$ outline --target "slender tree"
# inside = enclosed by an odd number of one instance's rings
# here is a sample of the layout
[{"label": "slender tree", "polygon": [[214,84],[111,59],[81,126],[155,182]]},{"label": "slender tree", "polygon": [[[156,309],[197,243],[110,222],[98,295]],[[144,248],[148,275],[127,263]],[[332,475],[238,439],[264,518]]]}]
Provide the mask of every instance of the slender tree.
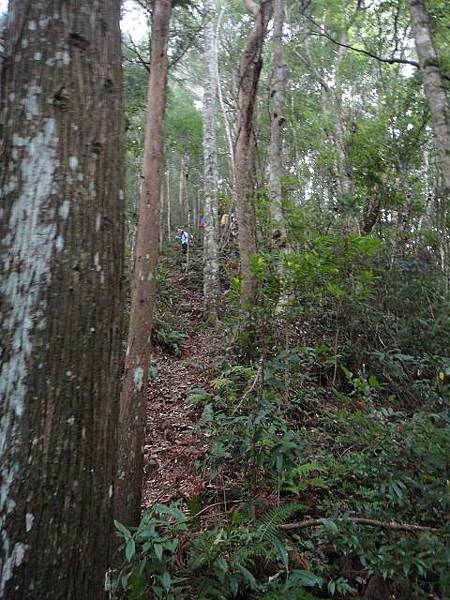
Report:
[{"label": "slender tree", "polygon": [[348,44],[348,40],[347,31],[343,30],[340,35],[340,41],[342,45],[338,47],[335,71],[334,106],[335,118],[334,136],[335,140],[337,189],[339,198],[348,197],[352,192],[352,181],[348,174],[348,162],[346,154],[345,143],[346,132],[343,111],[343,93],[342,78],[340,72],[340,66],[344,61],[348,53],[348,48],[344,44]]},{"label": "slender tree", "polygon": [[232,135],[231,129],[226,109],[222,91],[222,85],[220,77],[218,56],[217,55],[217,43],[220,33],[222,20],[226,9],[226,5],[224,5],[219,15],[217,22],[216,33],[214,39],[216,46],[215,54],[216,60],[216,69],[217,91],[218,98],[222,116],[222,118],[229,157],[230,173],[230,180],[234,182],[234,153]]},{"label": "slender tree", "polygon": [[180,219],[184,228],[187,216],[186,197],[186,193],[185,189],[187,181],[187,173],[186,158],[184,154],[181,157],[179,173],[179,188],[178,199],[180,214]]},{"label": "slender tree", "polygon": [[254,202],[252,150],[253,121],[258,84],[262,65],[262,50],[267,28],[272,12],[272,0],[261,0],[259,5],[251,0],[244,0],[248,9],[253,15],[255,19],[254,25],[248,36],[241,56],[238,100],[239,120],[238,131],[235,150],[235,190],[239,227],[239,246],[241,262],[241,305],[247,309],[254,304],[256,293],[256,280],[251,269],[251,259],[257,250],[255,206]]},{"label": "slender tree", "polygon": [[218,237],[218,183],[217,160],[215,129],[216,121],[216,99],[218,83],[217,78],[217,63],[215,33],[213,18],[213,0],[205,0],[206,21],[204,30],[205,44],[204,54],[205,60],[205,75],[203,105],[203,136],[204,170],[205,214],[203,265],[204,283],[204,300],[205,314],[210,323],[215,323],[217,319],[217,309],[219,292]]},{"label": "slender tree", "polygon": [[432,126],[440,165],[442,171],[444,194],[450,197],[450,115],[449,102],[445,88],[437,54],[433,44],[432,36],[430,30],[429,18],[424,0],[408,0],[411,18],[411,23],[414,35],[417,53],[421,70],[423,75],[423,85],[430,109]]},{"label": "slender tree", "polygon": [[139,521],[143,465],[143,448],[145,424],[145,396],[151,352],[152,319],[155,294],[155,279],[159,253],[159,228],[161,184],[163,173],[163,128],[166,99],[166,89],[168,62],[167,52],[172,0],[154,0],[152,15],[152,34],[150,76],[148,91],[148,110],[142,176],[142,187],[139,208],[138,228],[132,288],[130,323],[120,406],[119,453],[117,490],[116,497],[116,517],[128,525],[134,525]]},{"label": "slender tree", "polygon": [[[279,250],[282,255],[287,252],[287,241],[286,230],[283,218],[282,199],[283,153],[283,131],[285,120],[286,93],[288,73],[288,68],[284,58],[283,35],[285,16],[285,0],[274,0],[273,36],[272,43],[273,66],[271,76],[270,96],[271,106],[271,127],[268,159],[270,206],[271,218],[273,227],[272,242],[273,248]],[[287,304],[288,299],[283,290],[280,295],[276,310],[279,314]],[[278,260],[277,268],[281,281],[283,278],[283,265],[282,256]]]},{"label": "slender tree", "polygon": [[166,178],[166,190],[167,212],[166,216],[167,220],[167,241],[171,241],[171,199],[170,176],[170,164],[167,167],[165,178]]},{"label": "slender tree", "polygon": [[272,79],[270,92],[271,102],[271,135],[269,149],[269,180],[270,204],[272,220],[278,230],[278,237],[286,238],[283,223],[282,202],[283,146],[283,128],[285,120],[284,112],[287,81],[287,66],[284,60],[283,33],[285,6],[284,0],[274,0],[274,18],[272,47],[273,51],[273,65],[271,79]]},{"label": "slender tree", "polygon": [[0,441],[1,483],[0,506],[1,538],[0,597],[8,599],[59,599],[102,598],[111,545],[113,488],[115,470],[121,336],[123,235],[121,55],[119,22],[120,0],[65,0],[64,5],[46,0],[35,2],[10,0],[2,78],[2,130],[0,177],[2,203],[0,231],[1,366],[0,383],[1,420]]}]

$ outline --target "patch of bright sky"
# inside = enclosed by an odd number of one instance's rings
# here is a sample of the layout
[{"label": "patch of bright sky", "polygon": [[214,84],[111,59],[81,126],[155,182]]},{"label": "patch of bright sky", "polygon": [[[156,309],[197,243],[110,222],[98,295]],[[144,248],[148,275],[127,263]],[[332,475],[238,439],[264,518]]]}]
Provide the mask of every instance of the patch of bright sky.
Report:
[{"label": "patch of bright sky", "polygon": [[132,37],[135,42],[143,38],[147,35],[147,17],[142,10],[137,8],[135,3],[131,0],[125,0],[122,11],[123,15],[121,21],[121,28],[122,32],[126,33]]},{"label": "patch of bright sky", "polygon": [[[132,37],[134,41],[138,41],[146,36],[147,28],[147,20],[146,16],[142,10],[137,8],[135,3],[131,0],[125,0],[123,3],[123,16],[121,20],[121,28],[122,32],[126,33]],[[0,14],[4,14],[7,12],[8,0],[0,0]]]}]

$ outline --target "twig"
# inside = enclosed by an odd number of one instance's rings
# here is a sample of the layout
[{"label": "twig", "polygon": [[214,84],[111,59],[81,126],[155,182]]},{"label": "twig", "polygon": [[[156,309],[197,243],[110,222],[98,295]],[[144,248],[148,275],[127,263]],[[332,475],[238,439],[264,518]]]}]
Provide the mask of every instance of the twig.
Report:
[{"label": "twig", "polygon": [[329,86],[325,80],[320,74],[318,70],[317,70],[309,59],[310,56],[301,54],[298,50],[294,48],[293,51],[294,55],[301,60],[306,67],[310,69],[314,76],[322,87],[326,93],[330,90]]},{"label": "twig", "polygon": [[147,12],[150,14],[151,14],[151,7],[150,3],[145,1],[146,0],[135,0],[136,3]]},{"label": "twig", "polygon": [[186,522],[190,522],[195,520],[195,519],[209,510],[215,507],[222,506],[228,504],[238,504],[243,502],[240,500],[229,500],[225,503],[224,501],[219,501],[209,505],[205,507],[188,519],[186,519]]},{"label": "twig", "polygon": [[[367,518],[359,517],[348,517],[346,518],[339,518],[334,520],[341,521],[351,521],[352,523],[392,530],[406,531],[412,533],[429,531],[434,532],[440,532],[440,530],[432,527],[398,523],[394,522],[385,522]],[[295,523],[290,523],[282,525],[279,528],[286,531],[296,529],[301,529],[313,527],[318,527],[326,524],[327,519],[323,518],[317,519],[309,519]]]},{"label": "twig", "polygon": [[259,366],[254,379],[251,385],[246,391],[243,395],[240,401],[234,409],[232,413],[233,414],[239,409],[244,401],[248,396],[254,389],[260,377],[263,365],[263,361],[261,358]]},{"label": "twig", "polygon": [[126,43],[124,43],[125,47],[129,50],[137,57],[138,63],[139,64],[141,64],[145,68],[148,73],[150,73],[150,62],[148,62],[143,58],[138,49],[133,39],[129,35],[129,39],[131,46]]},{"label": "twig", "polygon": [[169,69],[172,69],[185,55],[194,45],[198,38],[198,34],[202,31],[206,20],[204,16],[201,23],[201,25],[193,30],[186,43],[181,49],[177,55],[169,62]]}]

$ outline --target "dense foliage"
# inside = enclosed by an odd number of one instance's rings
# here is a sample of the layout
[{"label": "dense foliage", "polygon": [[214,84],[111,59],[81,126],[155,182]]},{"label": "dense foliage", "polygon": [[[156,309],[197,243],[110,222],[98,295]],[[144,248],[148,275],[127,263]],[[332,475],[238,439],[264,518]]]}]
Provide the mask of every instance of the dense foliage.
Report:
[{"label": "dense foliage", "polygon": [[[199,418],[198,432],[210,441],[210,452],[196,467],[211,483],[211,491],[178,506],[153,506],[135,530],[116,524],[124,543],[125,561],[113,584],[113,598],[211,599],[448,598],[450,563],[449,535],[450,377],[450,322],[448,205],[440,193],[440,181],[420,72],[400,61],[415,56],[404,2],[289,2],[285,52],[290,72],[286,118],[283,190],[287,247],[276,247],[269,215],[266,174],[269,127],[267,111],[271,56],[267,48],[259,100],[255,157],[259,250],[252,267],[258,282],[258,300],[251,315],[252,329],[243,328],[239,302],[238,254],[235,239],[222,237],[221,253],[222,314],[218,332],[225,350],[216,357],[216,376],[205,389],[192,388],[187,399]],[[201,216],[201,121],[198,82],[203,67],[196,43],[171,73],[167,121],[167,199],[164,215],[163,247],[170,256],[173,227],[184,223],[201,240],[195,216]],[[219,213],[233,209],[231,166],[227,158],[226,118],[232,130],[236,119],[236,67],[250,21],[241,2],[219,3],[219,72],[225,110],[217,132],[221,189]],[[179,353],[185,334],[177,319],[177,292],[167,278],[168,262],[160,268],[156,342]],[[136,106],[147,77],[134,65],[126,69],[129,118],[129,157],[139,156],[143,106]],[[445,70],[449,60],[448,28],[445,23],[445,1],[428,2],[438,53]],[[200,265],[195,252],[183,285],[201,291]],[[400,62],[384,63],[370,57],[398,58]],[[202,518],[207,506],[216,506],[212,517]]]}]

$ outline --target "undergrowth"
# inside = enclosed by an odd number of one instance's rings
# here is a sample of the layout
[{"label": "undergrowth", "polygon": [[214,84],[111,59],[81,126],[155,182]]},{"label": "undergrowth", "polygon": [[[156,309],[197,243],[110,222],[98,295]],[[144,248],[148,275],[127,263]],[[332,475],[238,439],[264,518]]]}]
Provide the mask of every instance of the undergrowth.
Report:
[{"label": "undergrowth", "polygon": [[[111,598],[184,600],[358,598],[369,600],[450,599],[450,527],[447,519],[450,512],[450,420],[449,299],[436,270],[424,271],[411,252],[388,266],[382,243],[371,237],[324,235],[310,231],[302,217],[295,214],[290,223],[290,238],[296,240],[289,255],[262,252],[253,263],[259,283],[258,304],[251,316],[253,335],[242,337],[238,309],[239,280],[231,281],[221,332],[226,350],[217,373],[207,389],[193,388],[186,401],[198,415],[198,427],[210,441],[210,450],[196,467],[210,481],[209,490],[194,502],[176,506],[153,506],[136,530],[116,524],[124,543],[124,564],[113,580]],[[166,322],[172,321],[177,303],[169,298],[180,292],[166,283],[162,282]],[[282,293],[289,299],[281,314],[277,309]],[[195,274],[190,285],[199,286]]]}]

